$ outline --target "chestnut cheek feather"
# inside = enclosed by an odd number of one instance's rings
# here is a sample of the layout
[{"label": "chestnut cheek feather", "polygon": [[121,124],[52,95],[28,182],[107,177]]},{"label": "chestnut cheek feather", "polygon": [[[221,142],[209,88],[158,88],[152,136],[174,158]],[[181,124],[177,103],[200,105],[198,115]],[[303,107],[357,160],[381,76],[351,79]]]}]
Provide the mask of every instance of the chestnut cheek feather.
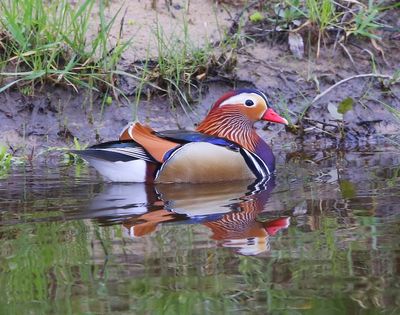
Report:
[{"label": "chestnut cheek feather", "polygon": [[261,119],[267,121],[288,125],[288,121],[280,116],[273,110],[270,108],[268,108],[265,112]]}]

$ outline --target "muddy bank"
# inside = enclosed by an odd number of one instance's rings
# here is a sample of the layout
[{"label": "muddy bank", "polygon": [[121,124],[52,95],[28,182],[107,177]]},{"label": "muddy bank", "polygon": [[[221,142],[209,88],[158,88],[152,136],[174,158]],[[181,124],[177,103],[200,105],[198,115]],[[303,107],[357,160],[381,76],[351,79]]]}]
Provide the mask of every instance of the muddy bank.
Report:
[{"label": "muddy bank", "polygon": [[[310,106],[310,102],[321,93],[344,79],[358,75],[376,73],[392,76],[400,67],[400,41],[394,39],[393,34],[388,34],[380,44],[384,54],[368,41],[359,41],[355,38],[343,48],[333,49],[333,43],[326,43],[321,46],[320,57],[316,57],[315,46],[306,47],[304,57],[298,60],[289,49],[286,36],[253,36],[265,32],[262,25],[255,30],[251,23],[244,29],[257,40],[244,40],[237,51],[235,68],[229,72],[210,73],[199,85],[198,99],[188,108],[184,109],[178,105],[172,107],[167,97],[161,93],[146,97],[146,89],[137,109],[138,119],[157,129],[174,129],[179,128],[192,129],[206,115],[207,111],[216,99],[228,90],[237,87],[255,87],[265,92],[279,112],[287,116],[295,127],[286,129],[281,126],[258,124],[259,133],[278,150],[295,151],[304,146],[338,146],[353,147],[383,141],[386,137],[399,142],[400,88],[399,83],[391,85],[388,79],[377,77],[355,78],[337,86]],[[117,139],[120,131],[133,118],[136,111],[134,95],[138,83],[120,76],[116,86],[129,95],[131,104],[122,98],[118,101],[114,99],[111,105],[104,104],[103,95],[82,90],[78,93],[63,86],[44,86],[28,97],[15,89],[0,94],[0,143],[8,146],[14,155],[31,158],[46,157],[48,152],[55,148],[73,147],[75,137],[82,146]],[[350,96],[354,101],[354,107],[345,114],[342,121],[334,110],[338,104]],[[126,58],[120,68],[129,69],[133,62]]]},{"label": "muddy bank", "polygon": [[[328,109],[330,103],[336,105],[349,96],[357,101],[353,109],[346,113],[344,119],[346,141],[350,146],[388,136],[399,135],[399,124],[395,114],[387,105],[400,111],[400,85],[393,85],[389,91],[385,91],[381,81],[375,78],[363,78],[350,80],[334,89],[309,108],[304,118],[300,122],[299,117],[314,97],[342,79],[361,73],[369,73],[368,58],[357,60],[359,67],[357,71],[341,56],[330,58],[321,58],[312,62],[308,60],[297,60],[281,46],[271,47],[267,42],[249,45],[238,56],[237,70],[223,78],[203,83],[200,98],[192,107],[192,111],[185,113],[181,107],[172,108],[166,96],[158,95],[140,102],[138,109],[138,119],[157,129],[193,128],[203,118],[214,101],[227,90],[236,87],[256,87],[262,90],[268,95],[278,111],[289,116],[293,124],[298,126],[295,132],[285,131],[282,126],[258,124],[259,130],[268,141],[277,144],[301,142],[335,145],[339,138],[340,122],[336,121]],[[34,96],[26,96],[15,90],[0,94],[0,115],[1,129],[0,142],[10,147],[11,151],[18,156],[37,155],[55,147],[71,147],[75,136],[82,145],[92,144],[117,138],[121,129],[133,118],[134,106],[122,100],[118,103],[115,99],[111,105],[102,105],[102,96],[85,90],[78,94],[64,87],[45,87],[42,91],[36,92]],[[395,66],[386,66],[383,62],[380,73],[392,73]]]}]

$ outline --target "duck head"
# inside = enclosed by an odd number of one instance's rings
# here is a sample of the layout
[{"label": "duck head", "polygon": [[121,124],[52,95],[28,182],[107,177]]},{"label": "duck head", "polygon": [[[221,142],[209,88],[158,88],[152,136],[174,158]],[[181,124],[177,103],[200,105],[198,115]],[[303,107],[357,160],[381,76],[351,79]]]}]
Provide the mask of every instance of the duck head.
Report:
[{"label": "duck head", "polygon": [[197,128],[198,131],[215,136],[223,137],[240,144],[254,152],[254,147],[259,138],[253,126],[256,121],[268,121],[287,125],[288,121],[280,116],[271,108],[268,100],[264,93],[255,89],[237,89],[229,92],[220,97],[212,107],[206,118],[201,122]]}]

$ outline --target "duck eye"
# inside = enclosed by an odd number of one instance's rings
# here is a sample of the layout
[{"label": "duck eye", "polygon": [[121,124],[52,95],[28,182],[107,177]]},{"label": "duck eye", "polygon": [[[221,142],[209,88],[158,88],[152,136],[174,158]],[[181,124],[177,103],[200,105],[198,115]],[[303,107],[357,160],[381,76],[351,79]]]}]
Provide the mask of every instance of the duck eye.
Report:
[{"label": "duck eye", "polygon": [[249,99],[245,101],[245,105],[247,106],[251,106],[255,104],[254,103],[252,100]]}]

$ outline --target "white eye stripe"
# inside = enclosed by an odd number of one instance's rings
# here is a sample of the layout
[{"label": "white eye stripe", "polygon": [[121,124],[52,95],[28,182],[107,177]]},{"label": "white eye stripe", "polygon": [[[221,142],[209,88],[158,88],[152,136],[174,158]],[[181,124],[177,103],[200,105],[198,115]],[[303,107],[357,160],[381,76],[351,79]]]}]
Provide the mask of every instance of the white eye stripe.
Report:
[{"label": "white eye stripe", "polygon": [[260,93],[265,100],[268,100],[267,96],[262,92],[260,92]]},{"label": "white eye stripe", "polygon": [[232,96],[223,102],[219,105],[220,107],[225,105],[240,104],[245,104],[246,100],[250,100],[253,101],[254,105],[248,106],[246,107],[251,107],[256,105],[262,98],[260,95],[253,93],[240,93],[240,94]]}]

